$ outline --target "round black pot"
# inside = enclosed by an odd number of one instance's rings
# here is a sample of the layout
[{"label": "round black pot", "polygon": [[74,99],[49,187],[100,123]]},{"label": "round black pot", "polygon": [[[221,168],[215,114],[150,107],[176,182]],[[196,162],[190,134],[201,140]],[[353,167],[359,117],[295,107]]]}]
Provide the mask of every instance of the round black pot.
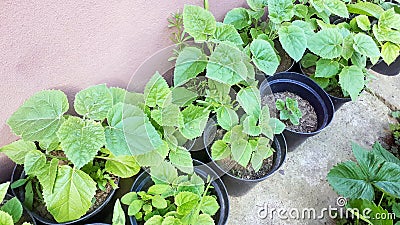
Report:
[{"label": "round black pot", "polygon": [[306,76],[301,74],[290,72],[283,73],[280,73],[268,78],[261,86],[260,89],[261,97],[268,93],[269,89],[274,93],[283,92],[288,91],[295,94],[308,101],[313,107],[317,115],[318,125],[316,131],[308,133],[296,132],[291,130],[285,129],[283,133],[286,139],[288,151],[292,151],[304,142],[306,139],[319,133],[330,124],[334,116],[335,109],[331,100],[327,93],[316,83]]},{"label": "round black pot", "polygon": [[[29,222],[33,224],[34,225],[36,225],[36,222],[34,218],[30,212],[24,207],[23,208],[23,217],[27,217],[31,220],[29,221],[21,221],[24,222]],[[15,196],[9,195],[11,194],[6,194],[6,197],[5,195],[4,201],[6,201],[10,200]]]},{"label": "round black pot", "polygon": [[[102,215],[104,213],[108,213],[103,210],[108,204],[112,198],[116,191],[116,189],[113,189],[108,196],[101,206],[100,206],[93,211],[76,220],[62,223],[57,223],[57,222],[43,217],[32,211],[28,210],[36,220],[40,222],[41,224],[56,225],[78,224],[85,224],[84,222],[98,215]],[[13,172],[12,177],[12,182],[25,177],[25,172],[24,174],[23,166],[19,165],[16,165]],[[24,202],[24,187],[18,187],[20,188],[12,189],[13,194],[22,202]],[[103,216],[99,216],[100,218]]]},{"label": "round black pot", "polygon": [[[193,160],[194,170],[195,173],[200,176],[203,180],[207,180],[207,176],[210,176],[211,180],[211,184],[214,188],[212,190],[217,197],[218,202],[220,206],[219,212],[217,212],[216,217],[215,223],[218,225],[223,225],[227,224],[229,213],[229,199],[226,188],[223,182],[218,177],[216,173],[209,167],[203,163],[197,160]],[[154,184],[148,171],[143,171],[138,177],[135,181],[131,189],[131,192],[138,192],[143,190],[147,190],[150,186]],[[135,217],[130,217],[130,221],[132,225],[136,225],[138,224]]]},{"label": "round black pot", "polygon": [[380,74],[386,75],[389,76],[394,76],[399,75],[400,71],[400,57],[397,57],[397,58],[392,64],[388,65],[383,61],[378,62],[378,63],[370,69]]},{"label": "round black pot", "polygon": [[253,188],[260,182],[272,176],[283,164],[286,158],[287,149],[286,144],[285,138],[282,134],[274,136],[274,140],[272,146],[275,150],[273,157],[273,166],[271,170],[264,177],[257,179],[252,180],[239,178],[230,174],[222,167],[218,163],[213,160],[210,153],[212,144],[214,140],[217,130],[216,117],[209,119],[209,120],[204,132],[204,139],[206,148],[206,152],[210,162],[208,165],[220,176],[226,187],[230,196],[236,196],[234,197],[242,196],[249,192]]}]

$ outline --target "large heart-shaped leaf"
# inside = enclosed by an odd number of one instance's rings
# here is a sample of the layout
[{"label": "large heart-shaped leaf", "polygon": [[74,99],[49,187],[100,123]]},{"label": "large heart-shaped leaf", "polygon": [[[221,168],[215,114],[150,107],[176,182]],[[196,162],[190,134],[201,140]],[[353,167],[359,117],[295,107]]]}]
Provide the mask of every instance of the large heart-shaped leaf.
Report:
[{"label": "large heart-shaped leaf", "polygon": [[292,58],[296,61],[299,61],[302,57],[307,47],[307,40],[304,32],[303,29],[297,26],[293,25],[288,25],[290,26],[282,26],[278,31],[279,36],[279,40],[283,48],[289,55]]},{"label": "large heart-shaped leaf", "polygon": [[325,7],[327,9],[332,13],[339,16],[344,18],[348,18],[349,16],[348,10],[345,3],[343,1],[339,0],[331,0],[329,1],[324,1]]},{"label": "large heart-shaped leaf", "polygon": [[324,29],[313,35],[308,42],[308,48],[314,53],[322,57],[322,58],[331,59],[335,58],[340,56],[342,52],[343,37],[337,28],[327,28],[329,29]]},{"label": "large heart-shaped leaf", "polygon": [[213,36],[213,39],[216,41],[221,42],[228,41],[233,43],[237,45],[243,45],[243,42],[240,36],[240,35],[233,25],[229,24],[217,23],[216,31],[215,32]]},{"label": "large heart-shaped leaf", "polygon": [[53,139],[57,130],[64,121],[63,115],[69,108],[67,97],[62,91],[52,90],[44,90],[46,91],[41,91],[35,94],[31,97],[21,106],[12,115],[7,121],[7,123],[15,134],[21,136],[26,141],[37,141],[49,139]]},{"label": "large heart-shaped leaf", "polygon": [[222,43],[217,46],[214,51],[211,55],[209,59],[207,66],[207,70],[206,77],[228,85],[233,85],[245,80],[246,80],[248,71],[246,66],[244,62],[246,55],[235,46],[232,44],[226,43]]},{"label": "large heart-shaped leaf", "polygon": [[90,87],[81,91],[76,94],[74,104],[75,111],[79,114],[85,117],[95,120],[102,120],[106,118],[108,112],[111,108],[113,104],[113,98],[109,90],[105,84],[101,84],[94,86]]},{"label": "large heart-shaped leaf", "polygon": [[251,22],[250,16],[247,10],[243,8],[235,8],[231,10],[226,14],[226,15],[223,22],[226,24],[230,24],[234,26],[237,30],[241,30],[242,29],[250,26]]},{"label": "large heart-shaped leaf", "polygon": [[365,79],[365,77],[363,72],[361,68],[357,66],[350,66],[348,67],[344,67],[340,73],[339,76],[339,83],[342,89],[348,93],[349,93],[352,100],[356,100],[360,93],[363,89],[365,85],[364,77]]},{"label": "large heart-shaped leaf", "polygon": [[21,140],[17,140],[17,141],[11,143],[7,145],[0,148],[0,152],[5,154],[12,160],[16,163],[19,164],[23,164],[27,153],[33,150],[36,150],[36,146],[34,142],[30,141]]},{"label": "large heart-shaped leaf", "polygon": [[373,39],[369,36],[365,34],[361,33],[357,33],[354,37],[354,44],[353,46],[355,50],[361,54],[371,58],[377,57],[381,56],[380,55],[379,49]]},{"label": "large heart-shaped leaf", "polygon": [[106,129],[105,133],[106,137],[106,146],[115,156],[126,155],[138,155],[150,152],[162,145],[163,143],[159,134],[153,126],[144,112],[139,107],[127,104],[120,103],[113,107],[107,118],[109,125]]},{"label": "large heart-shaped leaf", "polygon": [[174,86],[176,87],[181,85],[185,83],[189,80],[195,77],[200,73],[203,72],[206,67],[207,63],[206,55],[198,48],[194,47],[186,47],[180,52],[176,61],[174,73]]},{"label": "large heart-shaped leaf", "polygon": [[88,120],[84,120],[80,118],[71,116],[66,120],[60,128],[57,133],[58,137],[60,140],[62,148],[67,157],[77,168],[81,168],[93,159],[97,153],[100,148],[106,144],[105,138],[104,129],[100,123],[94,121]]},{"label": "large heart-shaped leaf", "polygon": [[214,34],[216,27],[216,22],[214,17],[211,12],[201,7],[192,5],[185,5],[183,12],[183,19],[184,27],[186,32],[193,37],[196,42],[206,41],[208,36]]},{"label": "large heart-shaped leaf", "polygon": [[396,29],[396,30],[400,30],[400,14],[396,13],[393,7],[392,9],[387,10],[380,15],[378,23],[380,27]]},{"label": "large heart-shaped leaf", "polygon": [[292,1],[290,0],[269,0],[268,3],[269,19],[274,23],[279,24],[285,21],[290,21],[294,15],[294,11],[293,8],[294,6]]},{"label": "large heart-shaped leaf", "polygon": [[57,178],[55,182],[53,192],[48,195],[44,195],[44,197],[48,211],[52,214],[56,221],[60,223],[75,220],[86,214],[92,204],[92,198],[94,197],[96,190],[96,184],[89,175],[80,170],[74,169],[65,165],[59,168]]},{"label": "large heart-shaped leaf", "polygon": [[253,56],[253,60],[258,69],[260,69],[260,70],[268,75],[273,75],[276,71],[279,65],[279,59],[274,49],[269,42],[261,39],[257,39],[252,42],[250,46],[250,50]]},{"label": "large heart-shaped leaf", "polygon": [[396,60],[400,53],[400,47],[397,45],[390,42],[386,42],[382,47],[382,57],[385,62],[389,65]]}]

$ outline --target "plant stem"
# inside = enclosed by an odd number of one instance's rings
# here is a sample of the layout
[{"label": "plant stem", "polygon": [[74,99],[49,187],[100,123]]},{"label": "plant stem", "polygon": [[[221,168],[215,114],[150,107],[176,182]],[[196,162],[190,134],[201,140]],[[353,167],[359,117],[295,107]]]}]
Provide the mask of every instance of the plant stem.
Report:
[{"label": "plant stem", "polygon": [[380,200],[378,206],[380,206],[385,195],[383,192]]}]

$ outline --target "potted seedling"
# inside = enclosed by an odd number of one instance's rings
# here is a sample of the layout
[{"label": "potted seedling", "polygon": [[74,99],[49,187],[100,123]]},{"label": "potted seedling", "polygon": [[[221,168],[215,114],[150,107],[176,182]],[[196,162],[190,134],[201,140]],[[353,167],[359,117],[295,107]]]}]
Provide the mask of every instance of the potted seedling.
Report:
[{"label": "potted seedling", "polygon": [[229,211],[229,201],[224,184],[210,168],[198,161],[194,161],[195,166],[194,173],[187,174],[178,173],[178,171],[169,161],[161,161],[157,167],[153,167],[148,171],[144,171],[136,180],[132,187],[131,192],[126,194],[121,198],[121,202],[128,206],[128,213],[132,225],[139,224],[214,224],[222,225],[227,223]]},{"label": "potted seedling", "polygon": [[[0,148],[0,152],[4,153],[17,164],[23,165],[21,173],[14,173],[13,178],[14,182],[12,186],[15,194],[33,214],[35,218],[43,223],[52,224],[62,223],[67,224],[85,220],[97,214],[108,203],[117,187],[118,179],[132,176],[138,173],[140,168],[133,153],[147,150],[151,143],[142,138],[140,132],[150,131],[149,127],[143,128],[148,122],[145,116],[138,107],[124,103],[126,96],[132,104],[137,96],[122,89],[116,88],[109,88],[104,85],[95,85],[77,93],[75,97],[74,108],[79,117],[67,114],[69,106],[67,97],[62,91],[54,90],[46,90],[38,92],[31,97],[9,118],[7,122],[13,132],[22,139]],[[141,145],[134,146],[130,149],[127,142],[132,136],[123,137],[123,132],[133,132]],[[125,124],[131,126],[132,130],[124,129],[121,121],[128,118],[136,118],[135,123]]]},{"label": "potted seedling", "polygon": [[279,73],[269,78],[260,85],[261,100],[263,105],[269,105],[270,108],[275,110],[271,110],[271,114],[280,118],[287,126],[283,134],[285,135],[288,148],[288,151],[292,151],[302,143],[309,137],[316,135],[328,126],[332,120],[334,115],[334,107],[332,102],[328,95],[320,86],[304,75],[292,72],[287,72],[283,73]]},{"label": "potted seedling", "polygon": [[10,181],[6,183],[0,184],[0,223],[3,225],[10,225],[17,224],[28,225],[32,225],[32,224],[36,225],[36,223],[31,214],[24,209],[21,203],[17,198],[7,194],[7,191],[10,185]]},{"label": "potted seedling", "polygon": [[332,168],[329,172],[327,177],[330,185],[340,195],[348,199],[347,204],[344,205],[347,210],[347,215],[354,215],[347,217],[340,217],[339,224],[398,224],[400,220],[397,213],[400,213],[400,191],[398,187],[400,187],[400,160],[381,146],[379,143],[375,143],[372,150],[367,150],[355,144],[352,147],[356,162],[350,161],[340,163]]}]

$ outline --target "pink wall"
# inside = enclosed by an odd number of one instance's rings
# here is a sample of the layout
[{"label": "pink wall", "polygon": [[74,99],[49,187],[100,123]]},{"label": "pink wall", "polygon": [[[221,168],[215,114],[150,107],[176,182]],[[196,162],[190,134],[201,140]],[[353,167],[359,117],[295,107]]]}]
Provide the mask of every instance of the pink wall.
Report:
[{"label": "pink wall", "polygon": [[[113,0],[59,1],[37,0],[33,1],[3,0],[0,4],[0,113],[0,147],[16,139],[11,134],[5,121],[29,96],[40,90],[53,88],[65,91],[71,99],[78,90],[94,84],[103,83],[113,86],[126,87],[128,81],[136,69],[144,60],[155,52],[171,44],[169,37],[171,31],[167,27],[167,19],[171,13],[183,8],[184,4],[193,4],[202,5],[202,0],[153,1]],[[224,14],[232,8],[245,5],[245,1],[221,0],[210,0],[210,9],[216,16],[218,20],[222,20]]]}]

